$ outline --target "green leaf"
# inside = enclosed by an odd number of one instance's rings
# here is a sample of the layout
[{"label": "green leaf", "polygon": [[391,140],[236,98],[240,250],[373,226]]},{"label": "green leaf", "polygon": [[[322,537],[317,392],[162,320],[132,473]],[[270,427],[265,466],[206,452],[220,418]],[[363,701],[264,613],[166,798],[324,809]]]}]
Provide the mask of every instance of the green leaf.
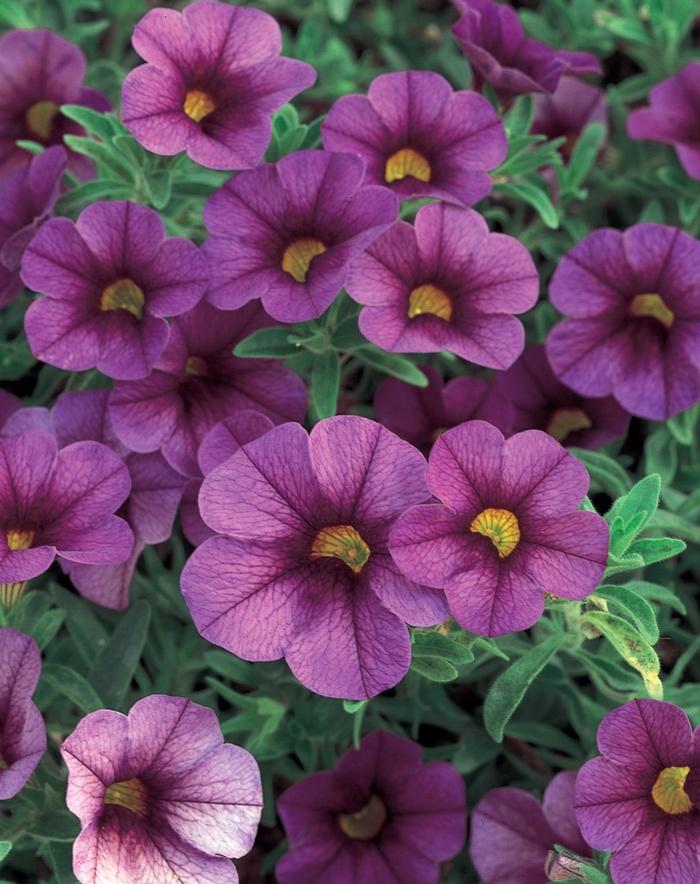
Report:
[{"label": "green leaf", "polygon": [[86,182],[62,195],[56,203],[55,213],[61,215],[75,215],[85,207],[98,200],[106,198],[113,199],[124,199],[132,196],[132,188],[122,181],[110,179],[100,179]]},{"label": "green leaf", "polygon": [[627,589],[644,598],[654,601],[658,601],[669,606],[683,615],[687,613],[685,605],[671,589],[648,581],[630,581],[625,584]]},{"label": "green leaf", "polygon": [[23,2],[17,2],[17,0],[0,0],[0,22],[11,28],[35,28],[39,26],[39,22],[29,16],[28,10],[24,8]]},{"label": "green leaf", "polygon": [[357,701],[349,700],[343,700],[343,708],[346,713],[354,715],[368,704],[369,700],[361,700]]},{"label": "green leaf", "polygon": [[27,343],[26,338],[23,336],[8,342],[0,342],[0,380],[7,380],[11,381],[18,380],[26,375],[36,362]]},{"label": "green leaf", "polygon": [[410,384],[420,387],[428,387],[428,381],[425,375],[408,358],[395,354],[391,354],[370,345],[360,347],[354,351],[356,356],[363,362],[376,370],[400,379]]},{"label": "green leaf", "polygon": [[591,477],[606,491],[616,498],[627,493],[631,489],[632,482],[626,470],[612,458],[600,452],[576,448],[568,449],[587,469]]},{"label": "green leaf", "polygon": [[458,672],[454,665],[442,657],[428,656],[421,656],[412,658],[411,669],[430,681],[443,683],[451,681],[458,677]]},{"label": "green leaf", "polygon": [[331,20],[342,25],[348,19],[354,0],[327,0],[327,4],[328,14]]},{"label": "green leaf", "polygon": [[659,679],[660,665],[658,657],[653,648],[635,627],[616,615],[606,612],[594,611],[585,614],[581,621],[591,624],[604,635],[623,659],[642,676],[649,696],[656,699],[663,699],[663,688]]},{"label": "green leaf", "polygon": [[659,630],[654,610],[649,603],[626,586],[604,585],[596,588],[595,595],[604,598],[614,611],[632,621],[633,624],[650,644],[654,645],[659,639]]},{"label": "green leaf", "polygon": [[135,170],[112,143],[101,142],[89,138],[72,135],[64,135],[64,141],[68,147],[76,152],[88,157],[95,162],[103,165],[118,177],[130,182],[135,182]]},{"label": "green leaf", "polygon": [[50,643],[60,628],[64,621],[67,613],[59,608],[45,612],[31,627],[30,633],[36,642],[40,650],[44,650]]},{"label": "green leaf", "polygon": [[12,848],[12,842],[8,841],[0,841],[0,862],[4,861],[4,860],[9,854]]},{"label": "green leaf", "polygon": [[80,830],[79,822],[76,816],[67,811],[46,811],[39,816],[28,832],[38,838],[58,842],[71,842],[75,840]]},{"label": "green leaf", "polygon": [[504,124],[510,141],[516,136],[526,135],[529,131],[534,115],[534,99],[532,95],[522,95],[515,100],[511,109],[506,116],[504,120]]},{"label": "green leaf", "polygon": [[340,363],[336,350],[328,349],[314,361],[310,382],[310,396],[319,419],[330,417],[336,414],[337,404],[340,382]]},{"label": "green leaf", "polygon": [[456,665],[461,665],[473,661],[474,655],[470,647],[438,632],[433,630],[428,632],[413,631],[413,638],[412,653],[414,659],[418,657],[441,657]]},{"label": "green leaf", "polygon": [[235,356],[251,358],[274,358],[281,359],[298,354],[301,344],[293,340],[288,327],[270,327],[258,330],[238,344],[233,351]]},{"label": "green leaf", "polygon": [[83,126],[87,132],[100,138],[104,141],[110,141],[117,131],[111,121],[108,115],[104,113],[100,113],[87,107],[80,105],[65,104],[61,107],[61,111],[65,116]]},{"label": "green leaf", "polygon": [[151,613],[150,605],[144,600],[139,600],[129,608],[114,631],[107,644],[97,658],[90,674],[90,681],[102,698],[106,707],[116,710],[120,710],[142,653],[148,632]]},{"label": "green leaf", "polygon": [[556,209],[544,189],[529,182],[521,181],[516,183],[503,183],[496,186],[495,190],[507,196],[526,202],[535,209],[546,226],[556,230],[559,226],[559,217]]},{"label": "green leaf", "polygon": [[686,549],[686,543],[679,539],[665,537],[660,538],[644,538],[636,541],[630,546],[628,551],[630,555],[640,555],[645,565],[647,565],[665,560],[681,553]]},{"label": "green leaf", "polygon": [[158,210],[164,209],[170,201],[172,184],[172,177],[169,171],[166,170],[145,176],[145,183],[151,204]]},{"label": "green leaf", "polygon": [[623,529],[623,533],[617,548],[613,547],[615,555],[621,555],[625,552],[633,538],[643,529],[657,510],[661,489],[661,478],[659,474],[653,474],[647,476],[636,483],[628,493],[617,500],[606,515],[606,520],[611,526],[616,519],[620,519]]},{"label": "green leaf", "polygon": [[88,713],[103,708],[104,704],[92,686],[78,673],[64,665],[51,663],[44,663],[42,670],[42,680],[55,691],[65,697],[83,712]]},{"label": "green leaf", "polygon": [[664,485],[670,485],[675,477],[678,462],[677,443],[664,425],[652,433],[647,439],[644,446],[645,460],[644,464],[646,473],[658,473],[661,477]]},{"label": "green leaf", "polygon": [[567,187],[573,190],[578,189],[584,181],[595,162],[605,138],[606,130],[602,123],[595,122],[589,124],[576,142],[566,172],[565,178]]},{"label": "green leaf", "polygon": [[357,317],[354,315],[343,320],[336,328],[331,337],[331,343],[334,348],[340,351],[351,351],[368,343],[359,330],[357,322]]}]

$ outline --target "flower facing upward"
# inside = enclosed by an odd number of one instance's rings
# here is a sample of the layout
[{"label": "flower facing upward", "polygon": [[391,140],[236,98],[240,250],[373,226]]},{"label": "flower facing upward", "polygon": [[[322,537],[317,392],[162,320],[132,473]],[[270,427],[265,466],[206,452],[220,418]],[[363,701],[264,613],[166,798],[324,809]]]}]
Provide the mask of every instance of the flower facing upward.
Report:
[{"label": "flower facing upward", "polygon": [[276,866],[279,884],[353,884],[357,882],[388,884],[399,881],[415,884],[432,884],[437,881],[440,863],[453,858],[460,850],[465,840],[467,810],[464,781],[452,765],[445,762],[422,763],[420,747],[411,741],[384,731],[374,731],[362,740],[359,749],[350,749],[343,754],[333,769],[308,776],[287,789],[279,798],[278,809],[288,837],[290,850]]},{"label": "flower facing upward", "polygon": [[390,188],[402,200],[417,197],[432,197],[461,206],[472,205],[491,192],[492,182],[488,172],[498,166],[506,157],[507,141],[501,120],[486,100],[472,92],[454,92],[444,77],[429,71],[407,71],[380,75],[370,85],[367,96],[353,95],[342,97],[334,104],[321,128],[325,149],[359,154],[366,162],[365,183]]},{"label": "flower facing upward", "polygon": [[589,484],[585,468],[562,448],[551,436],[533,429],[505,439],[496,428],[482,421],[471,421],[444,433],[432,447],[427,474],[428,487],[440,503],[414,505],[397,520],[389,539],[389,549],[399,568],[413,580],[445,590],[452,615],[466,629],[482,635],[498,635],[530,627],[544,610],[544,593],[579,600],[592,593],[606,568],[608,547],[608,529],[604,520],[593,512],[577,510]]},{"label": "flower facing upward", "polygon": [[244,856],[253,844],[262,809],[262,792],[258,765],[245,749],[224,742],[215,712],[184,698],[152,694],[137,702],[127,716],[105,709],[85,716],[60,748],[69,772],[66,801],[70,810],[80,819],[81,831],[73,847],[73,869],[81,884],[143,884],[175,880],[187,884],[236,884],[238,877],[230,858]]},{"label": "flower facing upward", "polygon": [[597,743],[601,755],[587,762],[578,773],[575,793],[576,815],[584,837],[595,850],[612,851],[610,870],[615,884],[695,884],[700,878],[700,730],[693,731],[685,713],[672,703],[644,699],[632,701],[608,714],[598,728]]},{"label": "flower facing upward", "polygon": [[132,37],[134,49],[147,63],[130,72],[125,79],[122,90],[123,119],[132,134],[148,150],[161,155],[172,155],[184,150],[192,160],[206,167],[217,169],[245,169],[255,167],[261,160],[270,140],[272,114],[315,81],[315,73],[311,65],[281,56],[281,32],[275,20],[263,11],[207,0],[199,0],[180,11],[163,8],[151,9],[136,26]]}]

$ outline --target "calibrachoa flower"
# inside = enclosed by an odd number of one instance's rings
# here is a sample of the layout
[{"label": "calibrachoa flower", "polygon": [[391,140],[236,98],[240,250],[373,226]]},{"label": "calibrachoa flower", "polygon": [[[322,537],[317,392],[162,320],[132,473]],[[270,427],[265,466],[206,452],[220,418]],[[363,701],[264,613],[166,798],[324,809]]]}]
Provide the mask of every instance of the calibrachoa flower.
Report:
[{"label": "calibrachoa flower", "polygon": [[687,716],[679,707],[667,702],[643,699],[633,701],[607,714],[598,729],[597,742],[602,756],[590,760],[582,767],[577,778],[575,799],[577,819],[584,837],[594,849],[612,852],[610,870],[615,884],[695,884],[700,878],[700,730],[693,731]]},{"label": "calibrachoa flower", "polygon": [[690,177],[700,180],[700,61],[692,61],[676,74],[656,85],[651,91],[649,97],[649,107],[632,110],[627,119],[627,130],[630,137],[636,140],[659,142],[673,145],[682,166]]},{"label": "calibrachoa flower", "polygon": [[79,371],[95,367],[112,378],[130,380],[146,377],[166,346],[170,330],[164,317],[180,314],[195,306],[208,287],[208,273],[204,259],[195,245],[183,238],[165,238],[165,228],[158,214],[150,208],[129,201],[97,202],[82,211],[76,223],[60,217],[46,223],[26,250],[22,263],[22,278],[29,287],[46,295],[28,308],[25,325],[28,341],[36,357],[60,368]]},{"label": "calibrachoa flower", "polygon": [[[57,34],[45,29],[31,30],[9,30],[0,39],[0,177],[12,169],[29,163],[32,155],[15,144],[19,140],[31,140],[45,146],[62,144],[64,134],[84,134],[83,128],[60,113],[60,106],[66,104],[79,104],[101,112],[110,110],[110,103],[100,92],[82,85],[86,67],[85,57],[80,49]],[[81,178],[91,177],[94,173],[93,163],[82,155],[69,152],[69,169]]]},{"label": "calibrachoa flower", "polygon": [[439,503],[414,506],[397,519],[389,540],[390,551],[401,570],[411,579],[445,590],[451,612],[462,627],[481,635],[498,635],[531,627],[543,612],[545,592],[567,599],[581,599],[593,592],[607,565],[608,529],[604,520],[594,512],[577,510],[590,482],[585,468],[548,434],[533,429],[505,439],[498,429],[483,421],[471,421],[444,433],[432,447],[427,473],[428,487]]},{"label": "calibrachoa flower", "polygon": [[21,790],[37,766],[46,748],[46,733],[42,716],[31,699],[40,675],[41,661],[39,649],[32,638],[13,629],[0,628],[0,799],[9,799]]},{"label": "calibrachoa flower", "polygon": [[576,75],[601,72],[600,61],[589,53],[557,50],[546,44],[526,36],[516,11],[510,5],[489,0],[454,0],[461,17],[453,28],[454,35],[472,66],[475,88],[481,88],[486,81],[493,86],[501,100],[506,101],[521,93],[540,92],[554,92],[563,74],[568,73]]},{"label": "calibrachoa flower", "polygon": [[531,128],[531,133],[545,135],[549,140],[561,137],[567,138],[560,150],[566,159],[570,157],[579,137],[590,123],[601,123],[607,128],[607,106],[605,92],[598,87],[572,77],[563,77],[553,94],[542,93],[535,96],[535,114]]},{"label": "calibrachoa flower", "polygon": [[135,138],[151,152],[168,156],[186,150],[189,157],[201,165],[216,169],[243,169],[255,167],[261,160],[270,140],[272,113],[315,82],[316,72],[306,63],[280,56],[282,45],[280,28],[274,19],[263,11],[207,0],[199,0],[180,11],[163,8],[150,9],[135,27],[132,40],[136,52],[148,63],[131,71],[124,81],[122,92],[123,120]]},{"label": "calibrachoa flower", "polygon": [[563,257],[552,279],[549,292],[552,303],[569,317],[552,329],[546,343],[548,360],[558,378],[583,396],[613,396],[630,413],[651,419],[664,419],[693,406],[700,398],[700,291],[697,285],[697,269],[700,263],[700,242],[677,228],[644,222],[623,232],[605,228],[589,234]]},{"label": "calibrachoa flower", "polygon": [[522,351],[524,344],[523,326],[513,315],[530,309],[538,301],[539,277],[529,252],[513,237],[489,232],[485,220],[474,211],[439,204],[422,207],[417,214],[414,226],[399,220],[353,264],[347,284],[348,293],[365,307],[359,317],[359,329],[371,341],[388,351],[418,353],[448,350],[476,364],[501,369],[509,367]]},{"label": "calibrachoa flower", "polygon": [[443,77],[431,71],[406,71],[380,75],[371,83],[367,95],[344,96],[334,104],[321,128],[325,149],[359,154],[366,162],[365,183],[391,188],[401,200],[417,197],[432,197],[462,206],[472,205],[491,192],[492,180],[488,173],[506,159],[507,141],[501,120],[489,103],[475,92],[461,91],[455,93]]},{"label": "calibrachoa flower", "polygon": [[69,771],[66,803],[81,821],[81,831],[73,847],[73,870],[81,884],[141,884],[174,880],[194,884],[235,884],[239,878],[229,858],[242,857],[253,845],[262,809],[262,792],[259,770],[254,758],[242,748],[224,742],[215,712],[187,699],[153,694],[136,702],[127,716],[110,710],[95,711],[82,719],[60,749]]},{"label": "calibrachoa flower", "polygon": [[343,754],[333,769],[309,776],[291,786],[279,798],[278,809],[289,840],[290,850],[276,866],[279,884],[353,884],[357,882],[388,884],[399,881],[409,884],[436,884],[441,864],[461,851],[465,839],[467,810],[464,780],[448,762],[422,763],[420,747],[415,743],[384,731],[374,731],[362,740],[359,750],[352,748]]},{"label": "calibrachoa flower", "polygon": [[528,348],[510,369],[497,375],[493,383],[493,389],[511,403],[512,420],[509,429],[511,433],[529,429],[541,429],[553,436],[560,443],[575,447],[596,448],[625,435],[631,418],[612,396],[600,398],[587,398],[579,395],[563,384],[553,374],[543,345],[536,345]]},{"label": "calibrachoa flower", "polygon": [[498,788],[491,791],[477,803],[471,816],[470,856],[483,884],[504,884],[509,881],[521,884],[546,884],[545,864],[550,850],[558,843],[581,856],[590,856],[590,849],[582,837],[576,821],[574,807],[574,787],[576,776],[573,772],[561,772],[554,777],[545,790],[541,804],[529,793],[519,788]]},{"label": "calibrachoa flower", "polygon": [[295,322],[315,318],[325,311],[345,284],[349,264],[396,219],[397,199],[383,188],[361,186],[365,165],[359,157],[320,151],[301,151],[286,156],[274,165],[265,165],[233,177],[207,201],[204,212],[204,221],[210,235],[203,248],[211,266],[212,278],[208,301],[224,310],[237,308],[259,297],[266,311],[278,321]]},{"label": "calibrachoa flower", "polygon": [[205,477],[199,499],[202,518],[218,535],[199,546],[185,566],[180,586],[198,630],[205,638],[248,660],[275,660],[283,657],[301,683],[322,695],[354,699],[369,698],[399,682],[410,663],[410,643],[406,623],[429,626],[445,619],[448,613],[442,592],[415,585],[398,571],[387,550],[388,533],[399,512],[429,496],[424,482],[425,460],[417,450],[376,423],[357,416],[341,416],[320,421],[308,435],[300,425],[288,424],[275,428],[243,448]]},{"label": "calibrachoa flower", "polygon": [[4,390],[0,388],[0,431],[10,417],[22,407],[22,403],[20,399]]}]

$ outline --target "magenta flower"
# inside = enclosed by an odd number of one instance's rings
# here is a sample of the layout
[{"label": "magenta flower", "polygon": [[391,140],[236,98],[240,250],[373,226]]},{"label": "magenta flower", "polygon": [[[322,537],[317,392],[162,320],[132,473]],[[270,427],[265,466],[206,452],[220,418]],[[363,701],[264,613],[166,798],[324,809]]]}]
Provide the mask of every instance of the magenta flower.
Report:
[{"label": "magenta flower", "polygon": [[558,843],[581,856],[590,856],[590,849],[582,837],[576,821],[574,807],[574,787],[576,776],[573,772],[561,772],[554,777],[545,790],[541,804],[529,793],[519,788],[498,788],[491,791],[476,805],[471,817],[471,832],[470,855],[482,884],[504,884],[510,882],[521,884],[547,884],[545,865],[549,851]]},{"label": "magenta flower", "polygon": [[586,448],[597,448],[627,434],[630,416],[613,397],[593,398],[580,396],[560,382],[552,372],[543,345],[536,345],[528,348],[511,368],[497,375],[493,383],[493,390],[511,403],[512,420],[508,431],[517,432],[528,429],[540,429],[550,434],[563,445]]},{"label": "magenta flower", "polygon": [[422,763],[420,747],[416,743],[378,729],[363,738],[359,750],[351,748],[342,755],[333,769],[309,776],[291,786],[279,798],[278,809],[288,837],[290,850],[276,866],[277,880],[282,884],[353,884],[359,882],[378,884],[400,881],[415,884],[431,884],[438,879],[440,863],[453,858],[461,849],[465,840],[467,811],[464,781],[456,769],[446,762]]},{"label": "magenta flower", "polygon": [[276,427],[243,448],[205,477],[199,500],[203,520],[219,535],[198,546],[183,570],[181,588],[195,623],[202,636],[247,660],[275,660],[283,657],[301,683],[322,695],[354,699],[369,698],[398,683],[410,664],[410,643],[406,623],[429,626],[445,619],[448,613],[442,592],[416,585],[399,573],[387,550],[388,533],[399,512],[429,496],[424,482],[425,460],[414,448],[374,422],[355,416],[341,416],[320,421],[309,434],[295,423]]},{"label": "magenta flower", "polygon": [[630,702],[608,714],[599,726],[597,740],[601,756],[588,761],[578,773],[575,794],[576,816],[585,840],[596,850],[613,851],[609,869],[616,884],[695,884],[700,878],[700,731],[693,732],[687,716],[679,707],[667,702],[642,699]]},{"label": "magenta flower", "polygon": [[632,111],[627,118],[627,130],[631,139],[657,142],[673,145],[682,166],[690,177],[700,180],[700,61],[692,61],[676,74],[656,85],[650,92],[649,106]]},{"label": "magenta flower", "polygon": [[123,119],[132,134],[147,149],[157,154],[169,156],[184,150],[193,161],[213,169],[246,169],[258,166],[270,141],[272,113],[315,82],[316,74],[309,64],[280,56],[282,44],[279,26],[272,17],[262,11],[208,0],[199,0],[180,11],[163,8],[151,9],[136,25],[132,39],[135,50],[148,63],[131,71],[125,79],[122,90]]},{"label": "magenta flower", "polygon": [[[57,34],[45,29],[8,31],[0,39],[0,177],[15,168],[29,164],[32,155],[15,144],[19,140],[31,140],[46,147],[62,144],[64,134],[84,134],[83,128],[61,114],[60,107],[64,104],[80,104],[100,112],[110,110],[110,103],[101,93],[82,85],[86,67],[85,57],[80,49]],[[81,179],[94,176],[93,163],[82,155],[69,152],[68,168]]]},{"label": "magenta flower", "polygon": [[453,28],[453,34],[469,61],[472,68],[475,88],[480,89],[485,82],[492,85],[501,100],[505,102],[522,93],[555,91],[563,74],[601,73],[601,65],[597,58],[589,53],[557,50],[546,44],[526,36],[516,10],[504,3],[496,3],[491,0],[454,0],[461,17]]},{"label": "magenta flower", "polygon": [[387,351],[421,353],[448,350],[476,364],[494,368],[508,368],[524,348],[524,329],[513,314],[525,312],[537,302],[540,278],[528,251],[513,237],[489,232],[485,220],[474,211],[437,204],[419,209],[414,226],[399,220],[353,264],[347,286],[348,294],[364,306],[359,318],[360,331],[370,340]]},{"label": "magenta flower", "polygon": [[573,77],[563,77],[553,94],[542,93],[535,96],[535,115],[531,128],[531,134],[545,135],[549,140],[562,137],[567,139],[560,149],[565,158],[569,158],[579,137],[590,123],[601,123],[607,128],[607,105],[605,93],[602,89]]},{"label": "magenta flower", "polygon": [[452,613],[461,626],[480,635],[498,635],[531,627],[544,610],[544,592],[567,599],[582,599],[592,593],[607,567],[608,529],[604,520],[594,512],[577,510],[587,490],[589,480],[585,468],[548,435],[533,429],[505,439],[498,429],[482,421],[472,421],[447,431],[437,440],[430,454],[427,475],[428,488],[439,502],[414,506],[398,518],[389,538],[390,552],[399,567],[410,579],[444,590]]},{"label": "magenta flower", "polygon": [[257,762],[246,750],[224,742],[215,712],[187,699],[153,694],[138,701],[126,716],[110,710],[95,711],[82,719],[60,749],[69,771],[66,801],[70,810],[81,820],[81,832],[73,847],[73,870],[81,884],[101,884],[178,881],[188,884],[236,884],[239,876],[229,858],[242,857],[253,845],[262,809],[262,790]]},{"label": "magenta flower", "polygon": [[700,398],[700,291],[697,285],[697,271],[700,261],[700,242],[677,228],[643,222],[624,231],[603,228],[588,235],[563,257],[552,279],[549,292],[552,303],[569,317],[552,329],[546,343],[548,359],[557,378],[583,396],[613,396],[631,415],[662,420],[693,406]]},{"label": "magenta flower", "polygon": [[406,71],[380,75],[371,83],[367,95],[343,96],[334,104],[322,126],[323,143],[327,150],[351,152],[360,155],[366,162],[365,184],[388,186],[401,200],[417,197],[432,197],[461,206],[470,206],[491,192],[492,182],[488,172],[501,164],[507,153],[507,141],[501,120],[488,102],[473,92],[461,91],[454,93],[448,82],[439,74],[428,71]]},{"label": "magenta flower", "polygon": [[204,259],[195,245],[182,238],[165,238],[165,227],[155,210],[129,201],[96,202],[83,211],[75,224],[63,218],[48,221],[32,241],[22,260],[22,278],[29,287],[46,295],[30,306],[25,323],[27,337],[35,357],[61,368],[80,371],[95,367],[109,376],[123,381],[145,378],[166,347],[170,330],[164,317],[178,315],[195,306],[208,287],[208,273]]},{"label": "magenta flower", "polygon": [[46,749],[46,733],[42,716],[31,699],[40,676],[41,658],[39,650],[33,639],[22,633],[10,628],[0,628],[0,726],[0,800],[11,798],[21,790],[34,771]]},{"label": "magenta flower", "polygon": [[160,450],[168,463],[185,476],[199,477],[201,472],[197,463],[197,450],[202,439],[216,423],[243,410],[257,410],[276,423],[288,420],[303,420],[307,395],[303,380],[292,371],[276,361],[238,358],[231,355],[235,345],[254,331],[270,324],[269,318],[257,304],[251,304],[240,310],[222,313],[202,301],[197,307],[172,321],[170,342],[151,375],[146,380],[116,383],[109,399],[109,412],[117,436],[130,450],[143,453]]}]

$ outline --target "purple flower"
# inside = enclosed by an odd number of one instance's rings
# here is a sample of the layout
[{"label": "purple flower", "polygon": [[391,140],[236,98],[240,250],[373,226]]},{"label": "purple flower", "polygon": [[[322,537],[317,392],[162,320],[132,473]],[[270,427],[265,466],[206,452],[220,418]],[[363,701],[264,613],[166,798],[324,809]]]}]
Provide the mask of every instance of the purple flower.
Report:
[{"label": "purple flower", "polygon": [[309,776],[291,786],[279,798],[278,809],[288,837],[290,850],[276,866],[279,884],[353,884],[359,882],[378,884],[400,881],[412,884],[427,884],[438,881],[440,863],[453,858],[461,849],[465,840],[467,811],[464,781],[452,765],[442,761],[422,764],[420,747],[416,743],[384,731],[374,731],[362,740],[359,750],[351,748],[342,755],[333,769]]},{"label": "purple flower", "polygon": [[627,118],[627,131],[631,139],[652,141],[673,145],[682,166],[690,177],[700,180],[700,61],[692,61],[675,75],[659,83],[651,90],[649,98],[650,106],[632,111]]},{"label": "purple flower", "polygon": [[553,94],[539,94],[535,96],[535,115],[531,128],[531,134],[542,134],[550,140],[565,136],[566,140],[560,149],[565,158],[569,159],[579,137],[590,123],[601,123],[607,128],[607,105],[605,92],[600,88],[572,77],[563,77]]},{"label": "purple flower", "polygon": [[413,580],[444,590],[452,613],[461,626],[480,635],[499,635],[533,626],[544,609],[544,592],[567,599],[581,599],[593,592],[607,565],[608,529],[604,520],[594,512],[577,510],[590,482],[585,468],[549,435],[533,429],[505,439],[498,429],[483,421],[472,421],[447,431],[437,440],[430,454],[427,475],[428,488],[440,503],[415,505],[398,518],[389,538],[390,552],[400,569]]},{"label": "purple flower", "polygon": [[498,788],[491,791],[476,805],[471,817],[471,833],[470,856],[483,884],[546,884],[545,864],[549,852],[557,843],[584,857],[590,855],[590,849],[582,837],[575,819],[574,804],[574,787],[576,776],[573,772],[561,772],[554,777],[546,788],[541,804],[529,793],[519,788]]},{"label": "purple flower", "polygon": [[[111,105],[101,93],[82,85],[86,67],[85,58],[81,50],[57,34],[45,29],[8,31],[0,39],[0,177],[15,168],[29,164],[32,155],[15,144],[19,140],[30,140],[46,146],[62,144],[64,134],[84,134],[84,129],[61,114],[60,107],[64,104],[79,104],[101,112],[109,110]],[[68,169],[81,178],[93,177],[94,173],[93,163],[82,155],[69,152]]]},{"label": "purple flower", "polygon": [[693,732],[687,716],[679,707],[667,702],[642,699],[630,702],[608,714],[598,728],[597,743],[602,755],[587,762],[578,773],[575,794],[576,816],[585,840],[595,849],[613,852],[609,869],[616,884],[696,884],[700,877],[700,729]]},{"label": "purple flower", "polygon": [[557,378],[583,396],[613,396],[631,415],[662,420],[693,406],[700,398],[700,289],[697,284],[697,269],[700,264],[700,242],[677,228],[643,222],[623,232],[605,228],[589,234],[563,257],[552,279],[549,292],[552,303],[569,317],[552,329],[546,343],[548,359]]},{"label": "purple flower", "polygon": [[492,191],[492,181],[488,172],[500,165],[507,155],[507,141],[501,120],[488,102],[476,93],[464,91],[453,92],[448,82],[439,74],[428,71],[406,71],[381,75],[372,82],[366,95],[351,95],[340,98],[331,109],[322,126],[323,143],[326,149],[359,154],[366,162],[365,183],[391,188],[401,200],[417,197],[432,197],[461,206],[473,205]]},{"label": "purple flower", "polygon": [[12,394],[0,388],[0,432],[5,424],[13,414],[23,407],[21,400]]},{"label": "purple flower", "polygon": [[24,327],[35,357],[61,368],[78,371],[96,367],[109,376],[123,381],[146,377],[166,347],[170,330],[164,317],[180,314],[196,305],[208,287],[208,273],[204,259],[195,245],[182,238],[165,238],[165,228],[156,211],[131,201],[97,202],[84,210],[75,224],[64,217],[47,222],[27,248],[22,263],[22,278],[28,286],[47,295],[29,306]]},{"label": "purple flower", "polygon": [[493,383],[493,389],[511,404],[512,419],[509,429],[510,433],[530,429],[542,429],[563,444],[574,447],[597,448],[627,434],[630,420],[629,415],[612,396],[601,398],[589,398],[578,395],[559,381],[552,372],[543,344],[528,348],[511,368],[497,375]]},{"label": "purple flower", "polygon": [[208,300],[215,306],[225,310],[237,308],[256,298],[261,298],[266,311],[280,322],[294,322],[316,318],[324,312],[345,284],[349,264],[396,219],[398,201],[383,188],[361,187],[364,170],[363,160],[355,156],[317,151],[301,151],[286,156],[274,165],[265,165],[233,177],[207,201],[203,219],[210,235],[203,248],[212,270],[212,282]]},{"label": "purple flower", "polygon": [[0,800],[11,798],[21,790],[37,766],[46,748],[46,733],[42,716],[31,699],[39,678],[41,666],[40,652],[33,639],[11,628],[0,628]]},{"label": "purple flower", "polygon": [[414,226],[399,220],[353,264],[347,286],[350,296],[365,306],[359,317],[360,330],[371,341],[388,351],[418,353],[448,350],[476,364],[500,369],[509,367],[524,348],[524,331],[522,325],[513,315],[530,309],[538,301],[539,277],[529,252],[513,237],[489,232],[485,220],[474,211],[439,204],[422,207],[417,214]]},{"label": "purple flower", "polygon": [[426,499],[425,462],[419,452],[375,422],[355,416],[341,416],[320,421],[309,434],[297,424],[278,426],[244,447],[205,477],[199,501],[202,518],[218,535],[199,546],[185,566],[180,586],[198,630],[205,638],[248,660],[275,660],[284,657],[298,681],[321,695],[353,699],[366,699],[398,683],[410,664],[410,641],[405,623],[428,626],[444,620],[448,613],[442,592],[416,585],[399,573],[387,550],[387,537],[394,520],[407,506]]},{"label": "purple flower", "polygon": [[235,884],[239,879],[230,858],[244,856],[253,844],[262,810],[262,790],[257,762],[246,750],[224,742],[215,712],[187,699],[153,694],[138,701],[126,716],[110,710],[95,711],[82,719],[60,749],[69,771],[66,801],[70,810],[80,818],[81,832],[73,847],[73,870],[81,884],[111,884],[115,882],[157,882],[175,880],[188,884]]},{"label": "purple flower", "polygon": [[280,56],[282,45],[280,28],[272,17],[261,11],[208,0],[199,0],[180,11],[163,8],[151,9],[136,25],[132,40],[136,51],[147,63],[130,72],[124,82],[122,92],[123,120],[135,138],[147,149],[157,154],[169,156],[184,150],[193,161],[213,169],[245,169],[255,167],[261,160],[271,138],[271,116],[276,110],[314,83],[316,76],[311,65]]},{"label": "purple flower", "polygon": [[428,387],[420,388],[394,378],[385,378],[378,386],[374,399],[374,407],[378,420],[390,430],[427,453],[437,438],[448,429],[471,419],[482,419],[505,431],[512,421],[512,408],[507,399],[496,390],[494,386],[483,379],[465,375],[453,378],[445,383],[439,372],[431,366],[421,364],[420,368],[428,380]]},{"label": "purple flower", "polygon": [[271,323],[259,304],[250,304],[240,310],[223,313],[204,302],[172,322],[170,339],[166,349],[149,377],[141,381],[115,383],[109,402],[109,412],[117,436],[130,450],[143,453],[160,450],[169,464],[186,476],[199,477],[201,473],[197,463],[197,450],[206,433],[218,422],[243,410],[253,409],[267,416],[274,422],[303,419],[306,407],[306,389],[300,377],[277,361],[238,358],[231,355],[235,345],[254,331]]},{"label": "purple flower", "polygon": [[472,68],[475,88],[480,89],[486,81],[493,86],[500,99],[505,102],[522,93],[541,92],[554,93],[563,74],[567,73],[575,75],[601,72],[601,65],[597,58],[589,53],[557,50],[546,44],[526,36],[522,25],[515,10],[507,4],[495,3],[490,0],[455,0],[455,4],[462,16],[453,28],[453,34],[469,61]]}]

